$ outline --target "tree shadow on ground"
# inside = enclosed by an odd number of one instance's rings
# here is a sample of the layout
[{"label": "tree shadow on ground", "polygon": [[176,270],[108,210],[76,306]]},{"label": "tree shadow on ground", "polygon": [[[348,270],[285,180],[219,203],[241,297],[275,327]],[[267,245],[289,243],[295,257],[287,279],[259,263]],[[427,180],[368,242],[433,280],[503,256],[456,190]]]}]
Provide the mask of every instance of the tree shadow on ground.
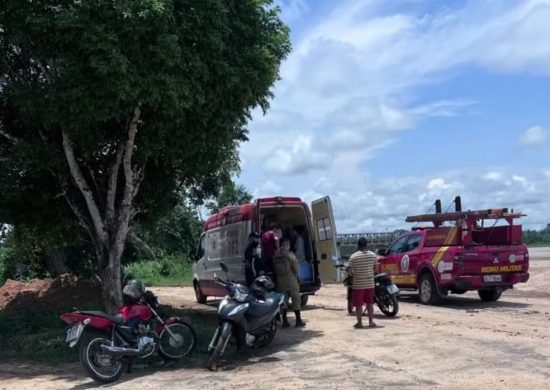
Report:
[{"label": "tree shadow on ground", "polygon": [[[97,388],[98,384],[92,381],[78,361],[77,354],[71,354],[55,364],[56,360],[45,360],[45,356],[50,356],[56,353],[69,353],[69,348],[64,344],[66,326],[59,319],[59,327],[52,328],[58,325],[57,322],[47,324],[51,339],[43,340],[43,344],[51,345],[52,351],[44,351],[42,358],[30,358],[25,355],[3,358],[0,362],[0,377],[4,380],[29,380],[33,378],[49,376],[52,382],[63,382],[64,387],[73,385],[75,389]],[[164,318],[175,316],[183,317],[189,321],[195,330],[197,338],[197,344],[192,354],[178,362],[166,364],[156,353],[145,359],[134,359],[131,373],[127,373],[124,369],[122,377],[113,384],[118,384],[165,370],[203,367],[207,356],[207,346],[217,324],[216,313],[205,306],[206,310],[185,310],[164,305],[159,310],[159,314]],[[17,315],[19,313],[2,311],[2,320],[10,320],[10,313]],[[19,347],[14,342],[8,346],[12,349]],[[30,324],[20,324],[25,329]],[[30,333],[27,337],[33,337]],[[25,338],[24,334],[21,338]]]},{"label": "tree shadow on ground", "polygon": [[218,364],[218,371],[232,371],[244,367],[261,363],[272,363],[288,359],[288,352],[292,350],[299,345],[309,340],[323,336],[324,332],[305,328],[292,328],[280,329],[271,345],[265,348],[259,349],[244,349],[238,352],[234,346],[227,349],[225,354]]}]

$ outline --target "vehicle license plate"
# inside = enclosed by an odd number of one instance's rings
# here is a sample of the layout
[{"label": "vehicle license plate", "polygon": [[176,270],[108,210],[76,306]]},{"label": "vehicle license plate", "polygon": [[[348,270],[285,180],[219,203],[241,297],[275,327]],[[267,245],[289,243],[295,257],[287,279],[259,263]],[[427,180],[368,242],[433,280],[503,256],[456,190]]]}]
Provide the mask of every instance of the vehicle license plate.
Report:
[{"label": "vehicle license plate", "polygon": [[84,328],[84,324],[80,323],[76,325],[67,330],[67,333],[66,342],[69,343],[73,341],[78,340],[81,335]]},{"label": "vehicle license plate", "polygon": [[390,294],[394,294],[398,292],[399,290],[399,289],[395,284],[391,284],[385,287],[387,288],[387,289]]},{"label": "vehicle license plate", "polygon": [[502,280],[502,276],[500,275],[484,275],[484,281],[487,282],[501,282]]}]

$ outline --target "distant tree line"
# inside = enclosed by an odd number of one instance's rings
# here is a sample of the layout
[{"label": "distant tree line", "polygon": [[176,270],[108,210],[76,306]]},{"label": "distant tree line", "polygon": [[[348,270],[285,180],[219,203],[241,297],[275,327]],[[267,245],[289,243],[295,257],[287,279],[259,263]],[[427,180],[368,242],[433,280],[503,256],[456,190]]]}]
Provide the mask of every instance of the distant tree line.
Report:
[{"label": "distant tree line", "polygon": [[530,245],[550,245],[550,224],[544,229],[538,231],[536,230],[523,230],[523,239],[525,244]]}]

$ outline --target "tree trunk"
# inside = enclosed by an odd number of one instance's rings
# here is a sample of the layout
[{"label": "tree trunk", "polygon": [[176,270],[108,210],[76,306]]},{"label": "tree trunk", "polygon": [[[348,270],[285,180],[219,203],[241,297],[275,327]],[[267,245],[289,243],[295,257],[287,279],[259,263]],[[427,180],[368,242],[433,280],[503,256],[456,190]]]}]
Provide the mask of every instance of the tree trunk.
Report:
[{"label": "tree trunk", "polygon": [[[102,285],[104,304],[107,311],[114,314],[122,303],[121,259],[131,222],[136,213],[133,203],[144,177],[146,156],[141,165],[131,163],[135,147],[135,140],[141,111],[138,103],[127,122],[127,140],[121,140],[112,165],[107,173],[106,200],[103,214],[101,203],[97,200],[98,193],[92,190],[80,166],[80,162],[71,139],[66,131],[62,131],[64,151],[73,181],[83,198],[86,209],[79,207],[78,202],[72,201],[65,190],[65,198],[82,225],[87,231],[96,249],[97,263]],[[124,185],[120,189],[118,185],[119,172],[121,168],[124,175]],[[62,187],[66,187],[67,181],[62,178],[61,183]],[[119,202],[117,206],[117,194],[121,194]],[[90,172],[93,180],[93,172]],[[97,181],[95,186],[97,191]]]},{"label": "tree trunk", "polygon": [[104,252],[104,257],[103,261],[106,266],[102,270],[100,266],[100,275],[102,282],[102,289],[103,299],[106,311],[112,314],[116,313],[118,308],[122,305],[122,297],[121,293],[122,289],[121,270],[121,256],[115,256],[120,251],[116,248],[112,247],[109,250]]}]

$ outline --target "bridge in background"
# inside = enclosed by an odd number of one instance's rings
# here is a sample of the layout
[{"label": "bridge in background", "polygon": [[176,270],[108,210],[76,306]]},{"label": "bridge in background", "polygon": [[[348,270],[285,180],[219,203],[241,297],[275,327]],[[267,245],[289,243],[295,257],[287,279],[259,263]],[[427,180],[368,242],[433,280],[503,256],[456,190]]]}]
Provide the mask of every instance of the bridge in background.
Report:
[{"label": "bridge in background", "polygon": [[340,255],[345,258],[350,256],[357,248],[357,240],[362,237],[366,238],[368,249],[375,252],[381,248],[385,248],[401,233],[397,232],[386,232],[384,233],[361,233],[339,234],[337,236],[337,240],[340,245]]}]

